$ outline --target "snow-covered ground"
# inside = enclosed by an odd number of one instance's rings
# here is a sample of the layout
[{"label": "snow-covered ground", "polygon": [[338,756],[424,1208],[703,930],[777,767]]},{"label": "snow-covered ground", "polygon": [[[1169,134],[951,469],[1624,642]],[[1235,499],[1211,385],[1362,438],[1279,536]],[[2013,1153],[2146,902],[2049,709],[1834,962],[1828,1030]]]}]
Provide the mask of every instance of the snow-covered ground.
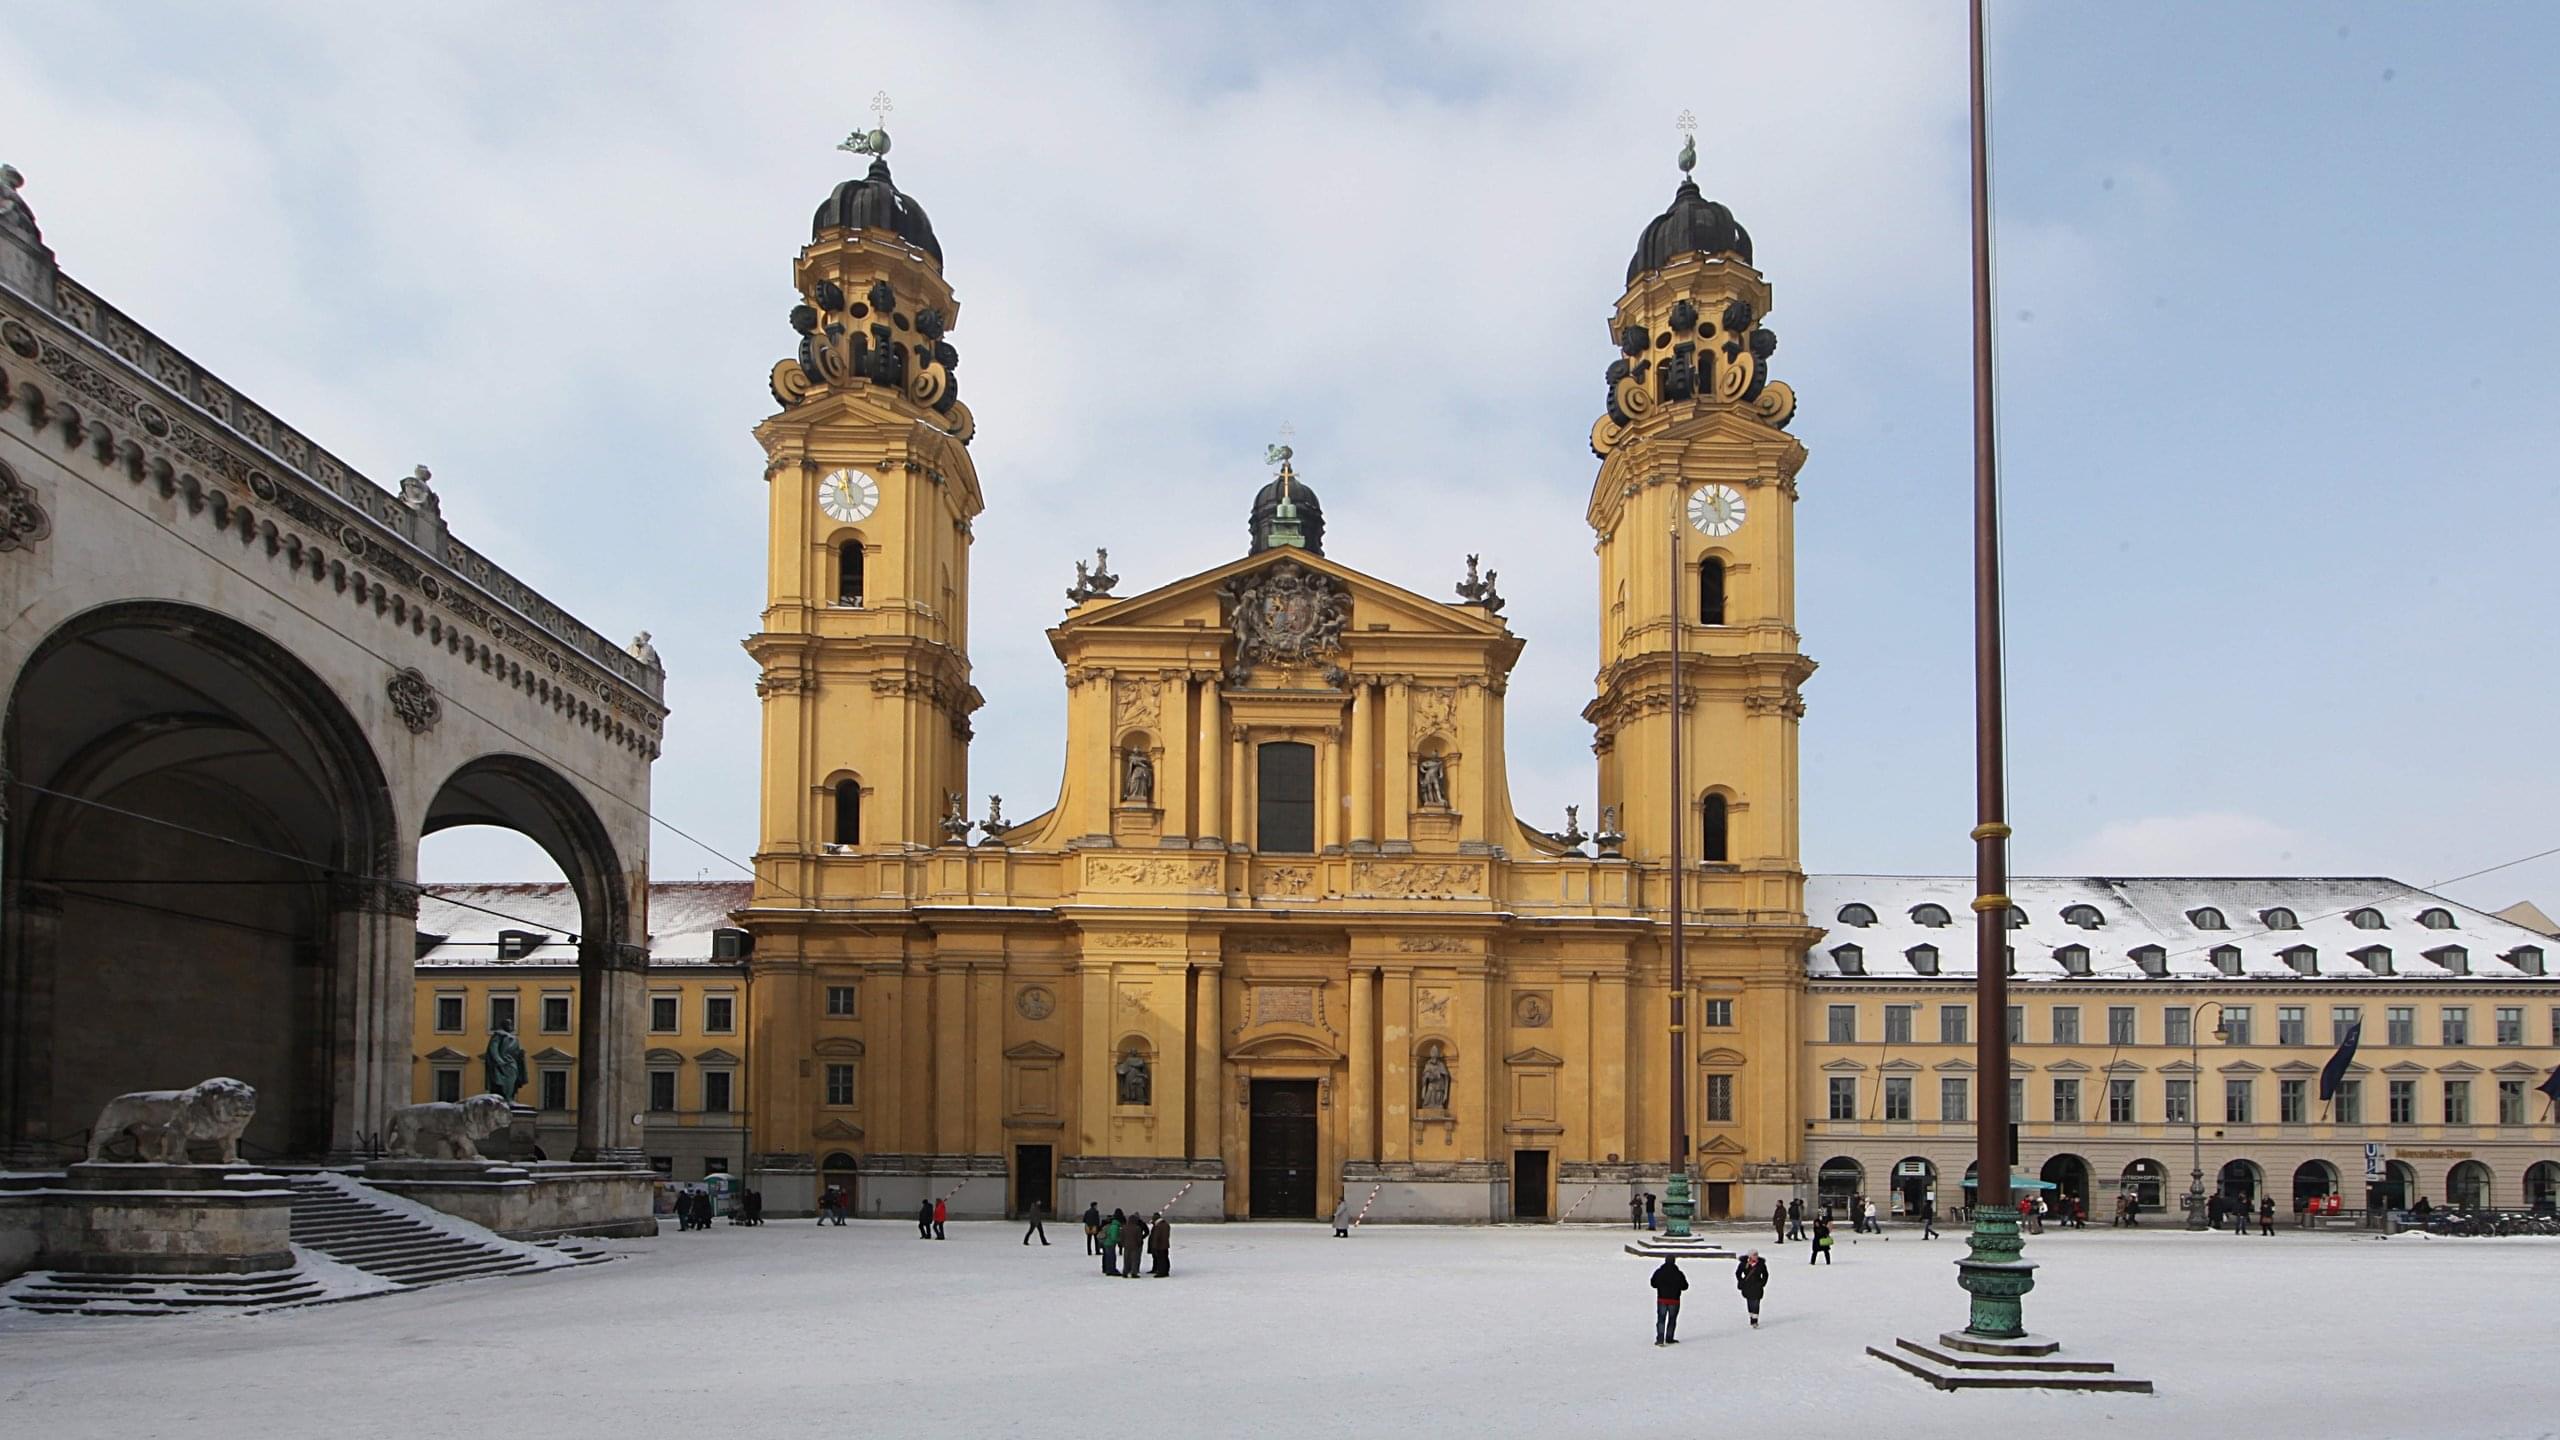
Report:
[{"label": "snow-covered ground", "polygon": [[1104,1281],[1070,1225],[1052,1226],[1052,1248],[1020,1247],[1014,1226],[956,1223],[947,1242],[920,1242],[903,1222],[778,1223],[626,1242],[621,1263],[269,1314],[55,1324],[0,1335],[0,1434],[66,1439],[157,1436],[210,1440],[416,1435],[497,1425],[512,1434],[619,1437],[689,1433],[930,1436],[1196,1435],[1625,1436],[1723,1430],[1802,1436],[2048,1434],[2117,1421],[2164,1434],[2547,1437],[2560,1427],[2560,1384],[2549,1359],[2560,1241],[2087,1231],[2031,1239],[2041,1271],[2030,1324],[2160,1387],[2157,1397],[1937,1392],[1863,1354],[1863,1346],[1960,1324],[1954,1240],[1843,1241],[1836,1267],[1808,1268],[1801,1245],[1775,1255],[1765,1327],[1747,1331],[1727,1266],[1695,1274],[1679,1348],[1651,1346],[1650,1263],[1620,1253],[1624,1229],[1369,1229],[1344,1242],[1317,1226],[1192,1226],[1177,1231],[1173,1280]]}]

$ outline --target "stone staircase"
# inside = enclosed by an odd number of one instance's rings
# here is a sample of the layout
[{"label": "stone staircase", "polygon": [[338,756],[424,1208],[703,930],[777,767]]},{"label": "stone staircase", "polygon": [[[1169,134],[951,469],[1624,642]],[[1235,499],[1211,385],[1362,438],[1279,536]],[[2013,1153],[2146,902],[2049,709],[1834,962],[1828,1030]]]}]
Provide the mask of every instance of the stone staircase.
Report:
[{"label": "stone staircase", "polygon": [[293,1194],[291,1237],[293,1244],[405,1288],[459,1280],[548,1269],[576,1262],[581,1257],[514,1241],[449,1220],[336,1175],[306,1172],[287,1179]]},{"label": "stone staircase", "polygon": [[1891,1348],[1869,1346],[1867,1353],[1943,1391],[1978,1389],[2031,1389],[2155,1394],[2153,1381],[2119,1375],[2111,1362],[2059,1357],[2059,1342],[2029,1335],[2012,1340],[1983,1340],[1957,1331],[1940,1335],[1934,1343],[1897,1338]]},{"label": "stone staircase", "polygon": [[140,1316],[257,1309],[309,1303],[325,1297],[324,1286],[298,1268],[249,1274],[160,1277],[121,1275],[89,1275],[65,1271],[41,1272],[7,1288],[6,1303],[11,1308],[43,1315]]}]

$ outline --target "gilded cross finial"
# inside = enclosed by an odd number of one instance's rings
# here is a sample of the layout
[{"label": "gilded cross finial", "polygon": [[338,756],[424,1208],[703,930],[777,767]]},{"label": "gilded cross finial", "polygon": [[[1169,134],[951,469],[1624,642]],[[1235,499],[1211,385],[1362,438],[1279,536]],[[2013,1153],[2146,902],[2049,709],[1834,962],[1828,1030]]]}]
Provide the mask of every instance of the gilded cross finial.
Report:
[{"label": "gilded cross finial", "polygon": [[1694,111],[1684,109],[1677,118],[1676,126],[1684,135],[1684,142],[1678,158],[1678,167],[1685,176],[1693,172],[1697,159],[1695,136],[1698,124]]},{"label": "gilded cross finial", "polygon": [[885,157],[890,148],[890,138],[885,128],[886,117],[894,108],[888,93],[884,90],[876,93],[869,105],[875,116],[875,125],[868,131],[855,130],[837,148],[851,153]]}]

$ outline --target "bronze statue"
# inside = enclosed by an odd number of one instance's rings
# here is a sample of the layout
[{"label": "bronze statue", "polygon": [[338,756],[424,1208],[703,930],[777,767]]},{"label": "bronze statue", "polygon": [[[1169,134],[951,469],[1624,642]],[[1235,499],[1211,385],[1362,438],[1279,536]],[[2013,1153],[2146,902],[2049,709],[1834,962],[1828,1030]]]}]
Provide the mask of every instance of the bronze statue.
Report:
[{"label": "bronze statue", "polygon": [[515,1035],[505,1028],[491,1033],[484,1055],[485,1092],[507,1098],[511,1102],[527,1079],[527,1063],[525,1054]]}]

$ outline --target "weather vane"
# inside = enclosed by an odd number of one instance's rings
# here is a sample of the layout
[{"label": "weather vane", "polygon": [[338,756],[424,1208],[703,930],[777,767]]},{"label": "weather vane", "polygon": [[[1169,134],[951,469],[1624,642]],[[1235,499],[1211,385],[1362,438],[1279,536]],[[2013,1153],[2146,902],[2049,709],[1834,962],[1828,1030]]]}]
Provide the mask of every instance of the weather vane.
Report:
[{"label": "weather vane", "polygon": [[867,132],[858,130],[850,134],[837,148],[852,153],[884,157],[890,150],[890,138],[885,128],[886,117],[895,108],[886,90],[876,92],[869,107],[875,114],[875,126]]},{"label": "weather vane", "polygon": [[1684,135],[1684,142],[1678,158],[1678,167],[1686,176],[1694,170],[1697,158],[1695,135],[1698,125],[1694,112],[1684,109],[1677,118],[1676,126]]},{"label": "weather vane", "polygon": [[1294,437],[1294,425],[1285,421],[1279,428],[1280,443],[1266,447],[1266,464],[1285,466],[1293,457],[1292,441]]}]

